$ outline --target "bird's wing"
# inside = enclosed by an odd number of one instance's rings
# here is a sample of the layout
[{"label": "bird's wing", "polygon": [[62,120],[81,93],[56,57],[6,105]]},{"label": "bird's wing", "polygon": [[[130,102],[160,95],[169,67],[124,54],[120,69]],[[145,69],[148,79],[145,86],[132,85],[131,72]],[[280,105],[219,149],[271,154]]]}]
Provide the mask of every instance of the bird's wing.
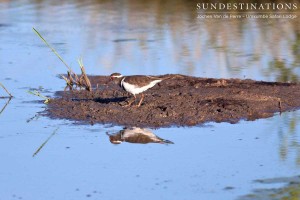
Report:
[{"label": "bird's wing", "polygon": [[161,80],[160,78],[148,76],[134,75],[136,76],[129,76],[124,79],[124,81],[125,81],[131,84],[138,85],[141,87],[145,86],[149,84],[149,82],[157,80]]}]

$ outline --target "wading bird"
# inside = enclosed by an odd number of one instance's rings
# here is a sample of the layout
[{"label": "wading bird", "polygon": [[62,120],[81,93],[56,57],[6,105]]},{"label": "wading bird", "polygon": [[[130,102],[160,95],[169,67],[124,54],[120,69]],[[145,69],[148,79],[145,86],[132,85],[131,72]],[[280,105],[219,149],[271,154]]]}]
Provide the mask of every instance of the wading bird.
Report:
[{"label": "wading bird", "polygon": [[136,95],[141,93],[142,96],[137,106],[138,107],[140,107],[144,98],[144,96],[143,92],[153,87],[158,83],[166,79],[150,76],[138,75],[128,76],[124,76],[119,73],[114,73],[110,75],[110,79],[113,80],[118,80],[118,84],[126,91],[134,95],[134,100],[129,102],[126,106],[130,106],[136,99]]}]

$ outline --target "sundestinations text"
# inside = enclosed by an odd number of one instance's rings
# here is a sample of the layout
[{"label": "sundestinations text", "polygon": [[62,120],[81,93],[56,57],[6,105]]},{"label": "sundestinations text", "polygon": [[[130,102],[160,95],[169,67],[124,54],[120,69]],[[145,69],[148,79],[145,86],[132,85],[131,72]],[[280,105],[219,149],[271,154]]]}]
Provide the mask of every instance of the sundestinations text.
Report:
[{"label": "sundestinations text", "polygon": [[299,8],[298,7],[297,3],[197,3],[197,10],[243,10],[289,10],[296,10]]}]

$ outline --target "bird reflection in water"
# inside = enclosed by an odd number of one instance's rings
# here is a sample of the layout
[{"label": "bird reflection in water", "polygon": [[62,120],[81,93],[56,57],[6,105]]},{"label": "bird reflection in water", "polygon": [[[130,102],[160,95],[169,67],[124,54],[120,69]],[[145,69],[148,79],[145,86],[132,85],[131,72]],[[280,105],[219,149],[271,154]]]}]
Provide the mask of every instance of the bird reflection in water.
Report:
[{"label": "bird reflection in water", "polygon": [[111,134],[107,133],[107,134],[109,137],[110,142],[114,144],[121,144],[122,142],[135,143],[145,144],[150,143],[171,144],[175,144],[171,141],[167,140],[161,138],[157,136],[152,132],[150,130],[136,127],[128,128],[125,127],[124,129],[114,134]]}]

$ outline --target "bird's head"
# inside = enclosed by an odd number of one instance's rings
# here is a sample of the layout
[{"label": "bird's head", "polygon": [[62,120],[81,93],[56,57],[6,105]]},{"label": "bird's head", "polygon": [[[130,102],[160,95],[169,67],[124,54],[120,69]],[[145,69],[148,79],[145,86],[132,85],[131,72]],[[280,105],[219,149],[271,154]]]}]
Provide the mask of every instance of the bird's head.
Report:
[{"label": "bird's head", "polygon": [[109,137],[109,139],[112,144],[121,144],[122,142],[122,134],[121,133],[115,134],[109,134],[108,132],[106,133]]},{"label": "bird's head", "polygon": [[110,75],[110,79],[113,80],[118,79],[124,77],[119,73],[113,73]]}]

